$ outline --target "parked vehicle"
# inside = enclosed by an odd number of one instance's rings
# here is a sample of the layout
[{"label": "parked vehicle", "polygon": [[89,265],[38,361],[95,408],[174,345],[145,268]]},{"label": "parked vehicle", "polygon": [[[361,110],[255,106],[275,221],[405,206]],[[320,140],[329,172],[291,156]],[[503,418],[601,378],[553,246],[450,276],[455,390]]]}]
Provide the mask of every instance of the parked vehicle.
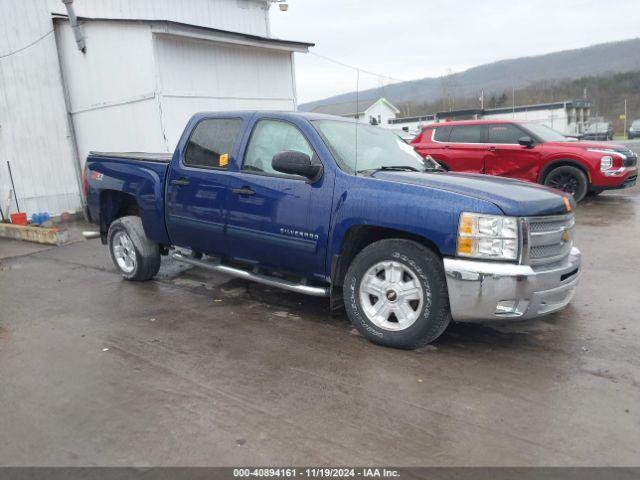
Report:
[{"label": "parked vehicle", "polygon": [[637,178],[637,155],[625,146],[616,144],[580,141],[566,137],[546,126],[530,122],[480,120],[449,122],[429,125],[411,142],[417,152],[424,156],[429,155],[451,171],[478,173],[507,177],[546,185],[563,191],[572,195],[576,201],[582,200],[587,194],[596,195],[605,190],[625,188],[635,185]]},{"label": "parked vehicle", "polygon": [[587,140],[602,141],[613,140],[614,135],[614,131],[611,123],[605,122],[596,122],[588,126],[584,133],[580,138],[582,140]]},{"label": "parked vehicle", "polygon": [[640,119],[636,120],[634,120],[631,124],[628,131],[628,139],[632,139],[640,137]]},{"label": "parked vehicle", "polygon": [[345,307],[352,324],[370,341],[394,347],[415,348],[437,339],[452,319],[462,321],[533,318],[560,310],[570,302],[580,277],[581,254],[572,244],[574,226],[573,199],[548,188],[507,179],[441,172],[435,162],[423,159],[393,132],[328,115],[274,112],[197,113],[189,122],[173,154],[91,153],[87,160],[84,176],[89,218],[99,224],[103,243],[108,244],[114,264],[127,280],[148,280],[158,272],[161,254],[184,262],[304,294],[330,297],[331,308]]}]

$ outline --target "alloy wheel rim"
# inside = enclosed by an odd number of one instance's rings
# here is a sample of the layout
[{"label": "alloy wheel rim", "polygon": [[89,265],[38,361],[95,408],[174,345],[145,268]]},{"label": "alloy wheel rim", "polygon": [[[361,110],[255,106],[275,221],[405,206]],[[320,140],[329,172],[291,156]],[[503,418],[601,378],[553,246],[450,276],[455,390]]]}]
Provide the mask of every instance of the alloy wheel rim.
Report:
[{"label": "alloy wheel rim", "polygon": [[575,196],[579,189],[579,183],[577,178],[573,175],[569,173],[562,173],[553,177],[550,182],[550,186],[554,188],[558,189]]},{"label": "alloy wheel rim", "polygon": [[128,274],[134,271],[136,267],[136,254],[135,249],[129,236],[126,232],[120,231],[114,235],[113,242],[113,253],[119,268],[124,272]]},{"label": "alloy wheel rim", "polygon": [[405,330],[415,323],[419,316],[424,303],[424,294],[422,285],[414,271],[402,263],[395,261],[384,261],[375,264],[367,271],[360,282],[359,291],[360,302],[365,316],[376,326],[384,330],[395,331]]}]

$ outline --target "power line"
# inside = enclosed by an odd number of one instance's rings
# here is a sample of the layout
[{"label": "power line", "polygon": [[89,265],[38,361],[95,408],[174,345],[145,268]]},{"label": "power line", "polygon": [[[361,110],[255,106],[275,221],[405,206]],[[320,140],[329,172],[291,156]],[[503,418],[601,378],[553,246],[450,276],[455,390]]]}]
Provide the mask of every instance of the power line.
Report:
[{"label": "power line", "polygon": [[418,81],[416,80],[406,80],[392,77],[389,75],[382,74],[366,70],[343,62],[314,52],[309,52],[309,54],[313,55],[333,63],[338,65],[371,75],[385,79],[390,80],[397,82],[407,82]]},{"label": "power line", "polygon": [[54,29],[51,29],[40,37],[34,41],[25,46],[18,49],[12,52],[10,52],[6,54],[0,55],[0,59],[3,59],[23,51],[27,49],[41,41],[49,35],[53,33]]}]

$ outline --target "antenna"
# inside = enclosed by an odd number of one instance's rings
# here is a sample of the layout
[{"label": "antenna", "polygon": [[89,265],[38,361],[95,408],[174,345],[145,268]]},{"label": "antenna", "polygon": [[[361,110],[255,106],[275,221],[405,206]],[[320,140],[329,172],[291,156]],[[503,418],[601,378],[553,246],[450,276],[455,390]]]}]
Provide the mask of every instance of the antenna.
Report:
[{"label": "antenna", "polygon": [[357,164],[358,162],[358,134],[359,114],[359,82],[360,70],[356,68],[356,113],[355,118],[356,122],[355,127],[355,166],[354,164],[355,176],[359,175],[358,174]]}]

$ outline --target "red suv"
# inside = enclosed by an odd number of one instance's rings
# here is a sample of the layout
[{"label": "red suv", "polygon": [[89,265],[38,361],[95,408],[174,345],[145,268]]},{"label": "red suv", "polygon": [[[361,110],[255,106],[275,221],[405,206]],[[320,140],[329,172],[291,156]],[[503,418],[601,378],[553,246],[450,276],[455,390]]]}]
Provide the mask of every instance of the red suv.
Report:
[{"label": "red suv", "polygon": [[637,181],[637,155],[624,146],[605,142],[592,142],[578,141],[564,136],[552,129],[541,124],[526,122],[478,120],[447,122],[425,126],[419,135],[412,140],[411,144],[422,157],[429,155],[450,171],[479,173],[502,176],[543,184],[572,194],[577,202],[587,194],[596,195],[607,189],[631,188]]}]

